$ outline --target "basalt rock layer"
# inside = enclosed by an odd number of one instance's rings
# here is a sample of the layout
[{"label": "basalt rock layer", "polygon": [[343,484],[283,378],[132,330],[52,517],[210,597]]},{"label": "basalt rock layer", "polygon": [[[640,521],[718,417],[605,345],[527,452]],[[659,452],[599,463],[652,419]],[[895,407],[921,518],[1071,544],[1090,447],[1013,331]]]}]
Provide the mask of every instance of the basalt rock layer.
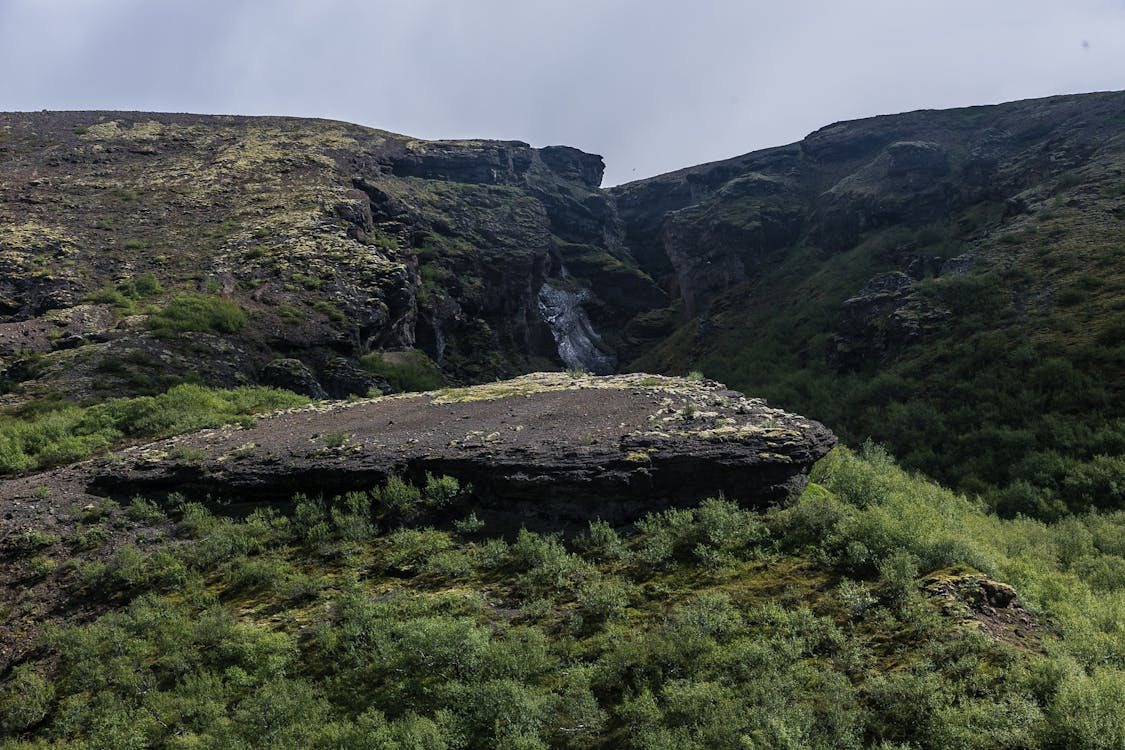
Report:
[{"label": "basalt rock layer", "polygon": [[[511,516],[579,522],[596,517],[622,524],[650,511],[722,494],[754,506],[778,500],[802,485],[808,469],[834,445],[836,439],[821,424],[781,411],[713,382],[635,374],[605,377],[541,373],[487,385],[351,402],[336,402],[260,417],[252,427],[230,426],[125,449],[116,455],[60,471],[74,491],[121,497],[166,495],[171,492],[236,501],[288,501],[294,493],[331,494],[371,488],[393,474],[422,480],[426,472],[451,475],[472,485],[482,508]],[[7,482],[2,493],[11,500],[29,487],[52,486],[49,474]]]}]

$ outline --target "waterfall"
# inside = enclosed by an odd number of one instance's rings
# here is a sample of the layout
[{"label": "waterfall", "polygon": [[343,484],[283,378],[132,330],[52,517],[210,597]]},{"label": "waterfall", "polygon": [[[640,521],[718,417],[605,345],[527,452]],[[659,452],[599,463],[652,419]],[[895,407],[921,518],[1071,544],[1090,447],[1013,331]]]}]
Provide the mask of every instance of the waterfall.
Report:
[{"label": "waterfall", "polygon": [[557,345],[559,356],[568,368],[582,369],[597,374],[613,373],[617,364],[615,358],[604,351],[601,339],[590,323],[582,304],[588,297],[588,289],[573,291],[553,286],[546,281],[540,288],[538,294],[538,305],[542,319],[548,324]]}]

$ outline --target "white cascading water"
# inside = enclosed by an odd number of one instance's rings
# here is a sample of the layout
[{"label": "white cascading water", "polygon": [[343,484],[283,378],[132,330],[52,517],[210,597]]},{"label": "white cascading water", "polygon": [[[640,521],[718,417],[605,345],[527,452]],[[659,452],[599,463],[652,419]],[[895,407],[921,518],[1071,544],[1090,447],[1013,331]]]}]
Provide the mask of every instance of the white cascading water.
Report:
[{"label": "white cascading water", "polygon": [[545,282],[538,291],[538,305],[542,318],[549,326],[557,345],[559,356],[568,368],[582,369],[595,374],[608,374],[614,372],[616,365],[615,358],[601,349],[601,338],[593,328],[582,306],[588,295],[587,289],[572,291],[555,287]]}]

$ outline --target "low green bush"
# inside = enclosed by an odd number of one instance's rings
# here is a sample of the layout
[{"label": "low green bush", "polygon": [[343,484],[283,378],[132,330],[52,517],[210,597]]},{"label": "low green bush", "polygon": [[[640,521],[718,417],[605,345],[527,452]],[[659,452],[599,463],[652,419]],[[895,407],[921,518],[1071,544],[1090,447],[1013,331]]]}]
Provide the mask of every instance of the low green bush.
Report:
[{"label": "low green bush", "polygon": [[188,332],[223,333],[236,333],[242,330],[246,323],[246,316],[238,305],[234,301],[218,296],[193,293],[181,293],[173,298],[165,307],[149,314],[149,328],[159,336],[169,337]]},{"label": "low green bush", "polygon": [[[276,504],[235,519],[226,507],[170,498],[179,538],[147,549],[127,544],[54,574],[49,585],[69,586],[84,604],[94,595],[108,610],[94,620],[51,630],[0,682],[0,747],[224,747],[625,748],[843,748],[1115,750],[1125,744],[1124,705],[1125,513],[1093,511],[1054,523],[996,517],[974,502],[900,469],[885,451],[868,445],[858,453],[839,447],[814,469],[813,481],[800,496],[778,507],[753,512],[723,498],[652,515],[626,530],[595,521],[575,540],[521,530],[510,543],[431,528],[368,529],[385,490],[418,505],[428,493],[399,480],[327,500],[296,497],[289,516]],[[933,591],[932,580],[978,579],[980,571],[1014,586],[1024,609],[1019,628],[998,631],[989,610]],[[454,483],[435,477],[430,497]],[[149,517],[149,505],[139,502],[138,521]]]},{"label": "low green bush", "polygon": [[89,407],[65,405],[40,413],[33,410],[28,418],[0,414],[0,474],[14,473],[78,460],[125,437],[161,437],[250,419],[253,414],[307,403],[307,399],[285,390],[262,387],[242,387],[228,390],[211,388],[194,384],[180,384],[159,395],[113,400]]},{"label": "low green bush", "polygon": [[129,311],[134,308],[136,302],[160,295],[164,292],[164,287],[152,272],[145,272],[135,276],[126,278],[111,286],[107,286],[89,295],[87,299],[92,302],[110,304],[124,311]]},{"label": "low green bush", "polygon": [[448,383],[436,364],[424,352],[414,349],[404,352],[370,353],[360,358],[360,364],[370,372],[384,378],[397,392],[423,391],[435,390],[443,387]]}]

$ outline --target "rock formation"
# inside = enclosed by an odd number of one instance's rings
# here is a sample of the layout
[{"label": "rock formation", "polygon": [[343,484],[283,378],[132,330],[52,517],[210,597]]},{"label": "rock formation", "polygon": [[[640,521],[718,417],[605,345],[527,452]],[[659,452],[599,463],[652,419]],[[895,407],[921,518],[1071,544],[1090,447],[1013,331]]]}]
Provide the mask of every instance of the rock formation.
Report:
[{"label": "rock formation", "polygon": [[393,474],[423,480],[426,472],[451,475],[472,485],[482,509],[530,522],[552,519],[581,523],[596,516],[618,524],[673,504],[686,504],[721,493],[754,506],[776,501],[802,485],[809,467],[832,447],[836,440],[824,426],[746,397],[715,382],[637,374],[605,377],[541,373],[485,385],[351,402],[328,403],[262,417],[251,427],[231,426],[128,448],[107,458],[3,484],[0,500],[34,502],[31,488],[47,486],[58,502],[80,501],[85,493],[122,497],[166,495],[172,491],[216,499],[288,502],[294,493],[329,494],[371,488]]},{"label": "rock formation", "polygon": [[[423,141],[343,123],[285,118],[216,117],[141,113],[0,113],[0,351],[6,356],[0,374],[31,397],[59,386],[80,398],[107,391],[123,395],[188,374],[216,386],[258,382],[292,383],[304,393],[365,396],[372,384],[354,373],[342,378],[339,356],[354,362],[369,352],[421,349],[455,382],[478,382],[563,365],[608,371],[624,322],[637,311],[665,304],[664,296],[626,251],[613,202],[600,188],[602,158],[563,146],[534,149],[521,142]],[[245,313],[246,326],[236,333],[196,329],[191,337],[153,337],[144,318],[186,292],[232,301]],[[543,289],[565,289],[575,303],[568,319],[583,321],[564,333],[542,310]],[[49,378],[32,377],[17,361],[33,354],[50,360]],[[560,343],[583,352],[585,357],[564,356]]]}]

